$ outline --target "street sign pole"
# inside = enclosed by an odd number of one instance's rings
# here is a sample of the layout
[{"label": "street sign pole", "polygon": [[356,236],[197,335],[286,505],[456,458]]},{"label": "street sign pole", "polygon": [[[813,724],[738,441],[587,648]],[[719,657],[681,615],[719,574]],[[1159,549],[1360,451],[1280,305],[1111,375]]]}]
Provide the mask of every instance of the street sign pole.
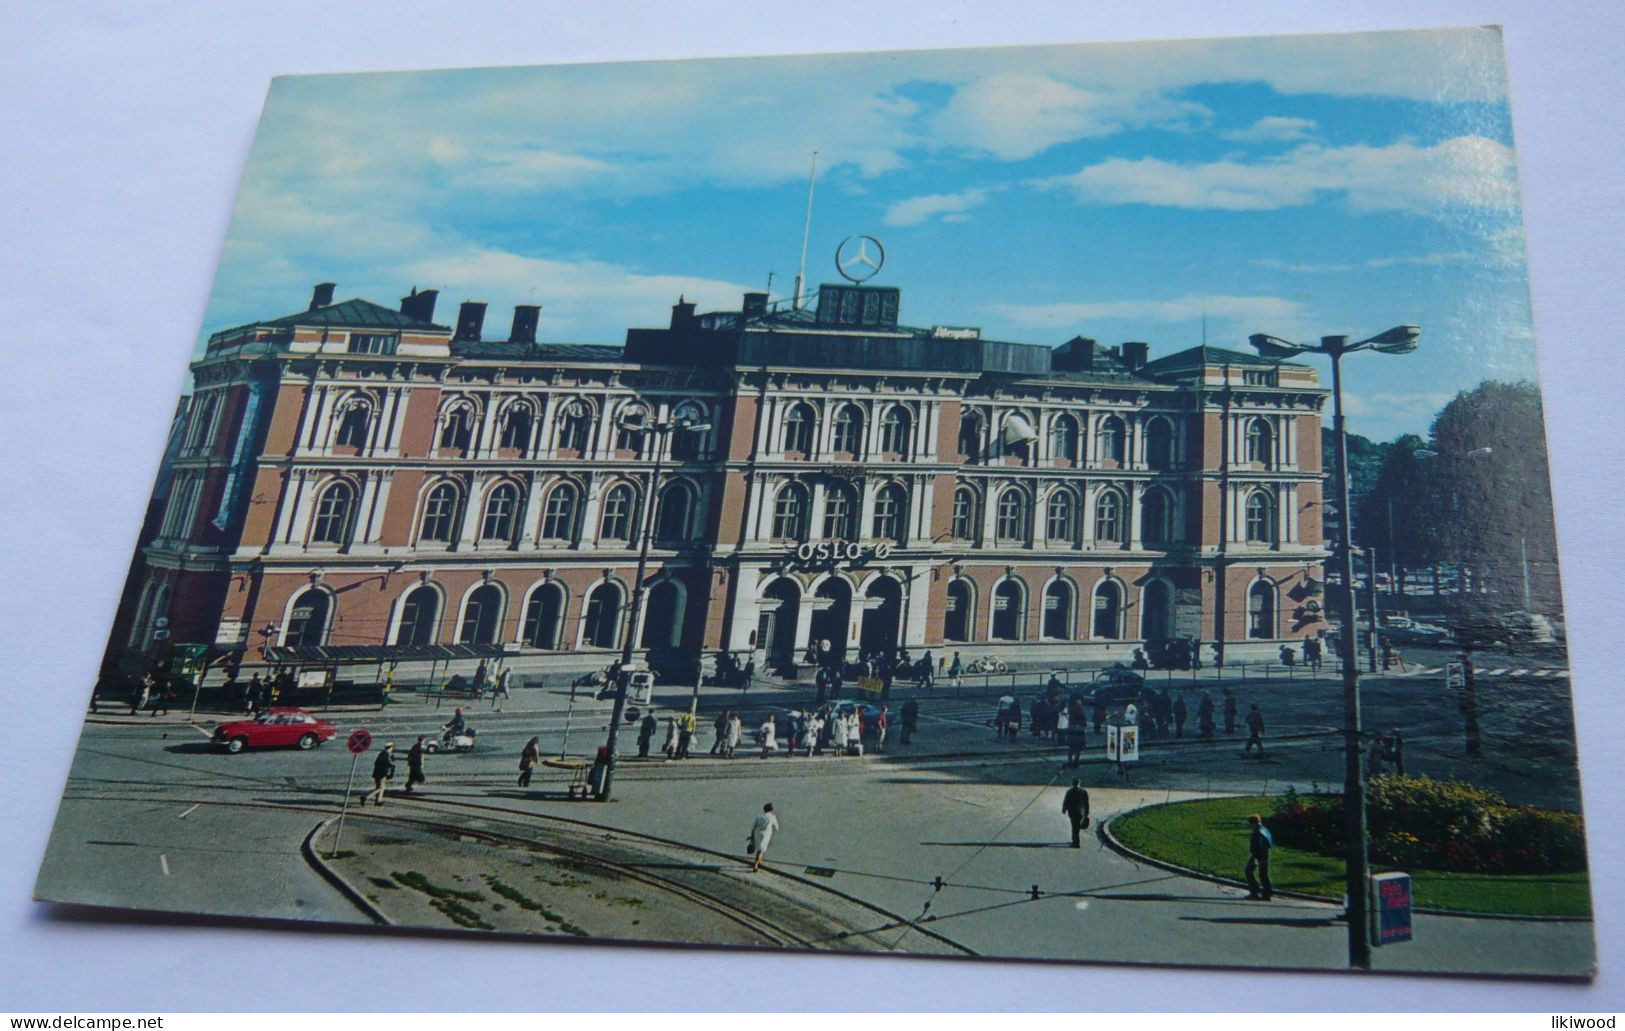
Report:
[{"label": "street sign pole", "polygon": [[371,734],[363,729],[357,729],[347,739],[347,749],[352,753],[352,762],[341,806],[341,812],[336,828],[334,841],[329,854],[330,859],[336,857],[339,850],[345,818],[352,791],[355,771],[361,755],[371,748]]}]

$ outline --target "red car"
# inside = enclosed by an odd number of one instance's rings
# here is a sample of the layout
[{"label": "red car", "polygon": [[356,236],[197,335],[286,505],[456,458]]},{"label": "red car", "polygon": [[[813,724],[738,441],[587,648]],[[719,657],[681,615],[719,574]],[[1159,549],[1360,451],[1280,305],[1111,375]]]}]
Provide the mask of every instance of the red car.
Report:
[{"label": "red car", "polygon": [[231,753],[237,753],[248,747],[270,747],[295,745],[303,750],[311,749],[334,736],[337,728],[332,723],[317,719],[303,709],[288,707],[266,709],[254,719],[222,724],[216,728],[212,741]]}]

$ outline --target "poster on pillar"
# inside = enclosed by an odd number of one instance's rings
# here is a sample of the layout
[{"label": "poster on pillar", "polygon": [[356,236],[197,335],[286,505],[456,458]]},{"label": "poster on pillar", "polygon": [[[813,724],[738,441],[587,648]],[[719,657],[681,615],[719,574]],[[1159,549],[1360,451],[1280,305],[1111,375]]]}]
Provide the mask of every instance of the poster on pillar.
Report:
[{"label": "poster on pillar", "polygon": [[[88,649],[41,703],[90,707],[36,887],[41,900],[221,919],[281,918],[530,936],[861,953],[1328,968],[1579,978],[1595,964],[1573,713],[1505,66],[1496,29],[1426,31],[277,77],[271,85],[206,310],[120,327],[190,373],[148,496],[104,500],[108,534],[138,537],[106,648]],[[1083,884],[1063,851],[1005,845],[1064,844],[1062,763],[1087,784],[1114,850],[1090,853],[1088,883],[1134,882],[1149,865],[1175,871],[1161,903],[1096,896],[1088,907],[985,903]],[[1323,832],[1365,798],[1370,870],[1410,873],[1415,940],[1368,959],[1370,919],[1342,917],[1345,854]],[[1234,880],[1251,844],[1250,814],[1274,837],[1276,880],[1305,916],[1212,918],[1213,879]],[[348,809],[344,850],[330,838],[350,759],[330,749],[363,718],[384,736],[360,771],[376,805]],[[227,838],[291,859],[288,892],[216,848]],[[1357,778],[1335,744],[1352,718],[1363,728]],[[129,876],[146,853],[168,855],[175,877]],[[1436,812],[1467,806],[1442,849]]]}]

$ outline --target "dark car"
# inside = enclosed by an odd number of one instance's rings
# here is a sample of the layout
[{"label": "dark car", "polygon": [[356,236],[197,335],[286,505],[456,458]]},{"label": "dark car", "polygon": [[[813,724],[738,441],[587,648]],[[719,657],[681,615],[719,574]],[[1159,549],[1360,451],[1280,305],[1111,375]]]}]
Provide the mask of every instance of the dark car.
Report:
[{"label": "dark car", "polygon": [[1125,667],[1115,667],[1097,672],[1092,685],[1076,695],[1087,705],[1103,704],[1108,706],[1133,702],[1139,698],[1145,686],[1145,680],[1143,676]]}]

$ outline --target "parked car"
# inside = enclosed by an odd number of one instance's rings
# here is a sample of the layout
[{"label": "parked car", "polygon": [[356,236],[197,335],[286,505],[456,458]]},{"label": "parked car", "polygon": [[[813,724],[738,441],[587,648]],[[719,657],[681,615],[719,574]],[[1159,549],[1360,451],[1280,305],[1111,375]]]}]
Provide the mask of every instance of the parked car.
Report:
[{"label": "parked car", "polygon": [[288,707],[267,709],[252,720],[235,721],[218,725],[212,738],[213,743],[234,754],[248,748],[296,746],[303,750],[311,749],[333,737],[336,732],[336,725],[324,720],[319,720],[303,709]]},{"label": "parked car", "polygon": [[1139,698],[1145,686],[1145,677],[1125,667],[1115,666],[1096,673],[1091,685],[1077,696],[1087,705],[1094,706],[1097,702],[1108,706],[1133,702]]}]

